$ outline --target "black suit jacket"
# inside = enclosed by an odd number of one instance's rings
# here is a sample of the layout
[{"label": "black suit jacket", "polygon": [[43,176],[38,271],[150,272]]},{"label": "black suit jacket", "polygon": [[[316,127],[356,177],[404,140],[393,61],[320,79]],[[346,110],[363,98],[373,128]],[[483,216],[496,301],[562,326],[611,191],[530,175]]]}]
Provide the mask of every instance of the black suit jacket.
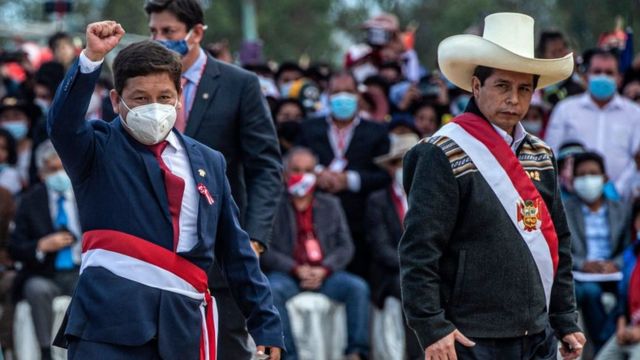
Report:
[{"label": "black suit jacket", "polygon": [[[360,175],[361,181],[361,188],[359,192],[344,191],[338,194],[346,214],[356,244],[364,232],[363,224],[364,214],[364,208],[368,196],[371,192],[382,188],[390,183],[390,176],[382,169],[373,163],[374,158],[388,153],[390,144],[386,128],[379,124],[364,120],[363,119],[355,129],[345,156],[348,162],[346,170],[356,171]],[[326,118],[314,118],[304,121],[299,141],[300,145],[310,148],[318,157],[321,165],[328,166],[335,157],[329,139],[329,124]]]},{"label": "black suit jacket", "polygon": [[372,299],[377,306],[382,307],[387,296],[399,293],[399,276],[400,272],[398,252],[398,246],[403,230],[402,224],[391,196],[391,188],[387,187],[371,194],[367,202],[365,224],[367,240],[372,252],[371,275],[371,281]]},{"label": "black suit jacket", "polygon": [[55,259],[58,252],[47,253],[43,261],[39,261],[36,257],[36,250],[38,241],[43,237],[55,232],[49,206],[49,200],[46,187],[42,184],[35,184],[32,189],[23,195],[15,217],[15,227],[9,241],[9,253],[13,260],[19,262],[23,265],[20,270],[14,286],[15,293],[20,299],[22,292],[22,288],[27,279],[33,276],[39,276],[52,277],[55,272]]},{"label": "black suit jacket", "polygon": [[279,147],[275,129],[267,104],[262,94],[257,76],[238,67],[223,63],[207,55],[207,63],[196,92],[188,118],[185,134],[214,149],[223,153],[227,164],[227,174],[234,198],[240,210],[240,219],[244,228],[252,239],[268,245],[276,206],[280,197],[281,185],[281,161]]}]

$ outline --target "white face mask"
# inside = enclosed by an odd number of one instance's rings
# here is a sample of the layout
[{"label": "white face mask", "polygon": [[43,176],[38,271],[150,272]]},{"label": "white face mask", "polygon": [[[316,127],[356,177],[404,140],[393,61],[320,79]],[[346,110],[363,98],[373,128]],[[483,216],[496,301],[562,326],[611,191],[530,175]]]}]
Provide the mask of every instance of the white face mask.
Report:
[{"label": "white face mask", "polygon": [[584,176],[576,177],[573,182],[574,190],[579,197],[583,200],[589,204],[594,203],[597,199],[601,197],[603,193],[604,183],[604,176],[600,175],[586,175]]},{"label": "white face mask", "polygon": [[136,140],[145,145],[153,145],[158,143],[165,139],[173,127],[175,123],[177,115],[175,105],[152,103],[135,107],[131,110],[123,100],[122,103],[129,111],[124,119],[122,119],[122,124]]}]

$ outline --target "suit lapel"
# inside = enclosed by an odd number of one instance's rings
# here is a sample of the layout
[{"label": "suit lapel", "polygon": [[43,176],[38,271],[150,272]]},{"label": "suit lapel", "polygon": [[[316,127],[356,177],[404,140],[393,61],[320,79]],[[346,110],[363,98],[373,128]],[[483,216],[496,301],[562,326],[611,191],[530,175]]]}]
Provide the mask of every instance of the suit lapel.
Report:
[{"label": "suit lapel", "polygon": [[184,133],[189,136],[194,136],[203,120],[206,110],[213,102],[219,86],[218,76],[220,75],[220,69],[215,59],[207,55],[207,63],[195,93],[191,110],[188,116],[187,125]]},{"label": "suit lapel", "polygon": [[362,126],[360,126],[363,120],[361,119],[359,124],[353,129],[353,133],[350,141],[346,151],[345,152],[345,158],[349,159],[352,151],[357,151],[353,149],[357,149],[357,145],[363,143],[361,142],[366,141],[362,130]]},{"label": "suit lapel", "polygon": [[[189,160],[193,177],[198,193],[198,230],[199,244],[202,244],[202,237],[206,232],[209,216],[206,216],[208,207],[211,206],[203,195],[199,193],[198,186],[201,184],[205,186],[210,191],[212,182],[208,181],[208,175],[210,176],[205,169],[207,169],[204,157],[196,144],[183,136],[177,131],[175,131],[176,134],[186,150]],[[213,201],[217,201],[215,197]]]},{"label": "suit lapel", "polygon": [[121,123],[120,117],[117,117],[114,121],[114,125],[118,130],[122,132],[125,137],[138,155],[144,166],[147,176],[152,187],[155,198],[162,210],[167,220],[171,223],[171,217],[169,210],[168,201],[161,170],[157,160],[153,154],[148,148],[131,137],[124,128]]}]

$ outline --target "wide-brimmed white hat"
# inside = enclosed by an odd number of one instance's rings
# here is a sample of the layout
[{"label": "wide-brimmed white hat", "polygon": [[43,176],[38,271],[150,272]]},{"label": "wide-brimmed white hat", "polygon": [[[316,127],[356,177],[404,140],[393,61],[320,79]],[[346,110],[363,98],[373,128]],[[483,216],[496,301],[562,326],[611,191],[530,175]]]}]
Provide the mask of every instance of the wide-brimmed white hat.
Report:
[{"label": "wide-brimmed white hat", "polygon": [[447,79],[457,86],[471,93],[471,81],[475,68],[480,65],[498,69],[530,74],[535,74],[540,76],[537,87],[542,88],[565,79],[572,74],[574,63],[572,53],[558,59],[542,59],[534,57],[534,19],[527,15],[516,13],[497,13],[486,16],[483,36],[469,35],[457,35],[446,38],[438,45],[438,63],[441,71]]},{"label": "wide-brimmed white hat", "polygon": [[376,157],[374,161],[377,165],[382,166],[388,162],[394,160],[400,159],[414,146],[418,143],[419,139],[417,135],[410,133],[408,134],[394,135],[391,139],[391,143],[390,150],[387,154]]}]

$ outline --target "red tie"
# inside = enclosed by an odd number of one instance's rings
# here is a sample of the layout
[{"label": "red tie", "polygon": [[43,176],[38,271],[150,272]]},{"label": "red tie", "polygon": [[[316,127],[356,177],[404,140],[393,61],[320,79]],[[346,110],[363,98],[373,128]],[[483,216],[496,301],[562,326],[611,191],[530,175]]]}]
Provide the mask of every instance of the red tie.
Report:
[{"label": "red tie", "polygon": [[177,112],[177,116],[175,126],[176,129],[182,133],[186,128],[187,121],[188,115],[188,104],[186,104],[184,95],[185,91],[185,86],[188,81],[185,77],[181,77],[181,82],[182,90],[180,96],[180,102],[182,106]]},{"label": "red tie", "polygon": [[154,145],[150,145],[149,148],[155,156],[158,162],[163,175],[170,213],[172,219],[173,235],[173,250],[176,251],[179,237],[179,219],[185,185],[185,181],[180,177],[173,174],[163,160],[161,154],[168,145],[168,141],[163,141]]}]

